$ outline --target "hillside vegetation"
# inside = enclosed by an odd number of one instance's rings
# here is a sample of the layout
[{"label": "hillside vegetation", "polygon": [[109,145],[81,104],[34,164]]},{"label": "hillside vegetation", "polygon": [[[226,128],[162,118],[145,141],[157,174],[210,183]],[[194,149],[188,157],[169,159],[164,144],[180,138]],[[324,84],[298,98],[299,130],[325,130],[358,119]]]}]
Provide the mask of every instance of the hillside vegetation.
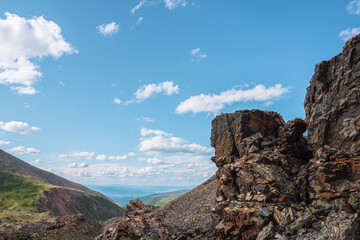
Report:
[{"label": "hillside vegetation", "polygon": [[11,173],[7,172],[0,172],[0,210],[23,210],[36,211],[37,209],[35,202],[36,196],[43,195],[44,191],[54,187],[53,185],[47,184],[40,180],[33,177],[25,176],[18,174]]}]

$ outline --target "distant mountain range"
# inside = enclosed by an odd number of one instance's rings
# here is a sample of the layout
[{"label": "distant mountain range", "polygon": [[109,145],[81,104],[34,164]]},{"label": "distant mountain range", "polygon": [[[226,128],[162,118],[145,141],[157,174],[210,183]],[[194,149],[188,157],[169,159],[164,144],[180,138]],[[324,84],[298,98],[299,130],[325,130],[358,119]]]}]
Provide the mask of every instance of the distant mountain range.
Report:
[{"label": "distant mountain range", "polygon": [[73,182],[49,172],[37,168],[13,156],[0,149],[0,210],[5,211],[35,211],[39,213],[46,212],[51,215],[58,216],[74,214],[82,214],[90,219],[98,221],[104,221],[111,218],[122,216],[125,212],[124,207],[114,202],[102,194],[77,183]]},{"label": "distant mountain range", "polygon": [[[162,203],[160,206],[170,201],[180,195],[185,193],[191,189],[197,187],[193,185],[181,186],[134,186],[112,185],[86,185],[90,188],[100,192],[104,194],[112,200],[121,205],[124,206],[131,200],[138,199],[142,200],[146,204],[152,205],[157,201],[147,201],[149,200],[153,200],[158,198]],[[166,199],[160,200],[162,198],[167,198],[167,202]]]}]

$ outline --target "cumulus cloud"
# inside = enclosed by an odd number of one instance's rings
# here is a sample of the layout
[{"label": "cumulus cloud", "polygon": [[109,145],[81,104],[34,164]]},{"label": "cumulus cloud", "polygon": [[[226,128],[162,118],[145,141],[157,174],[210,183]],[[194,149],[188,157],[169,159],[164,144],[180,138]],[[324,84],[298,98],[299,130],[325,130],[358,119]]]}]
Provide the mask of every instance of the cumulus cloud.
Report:
[{"label": "cumulus cloud", "polygon": [[171,96],[171,95],[179,93],[179,86],[174,84],[172,81],[167,81],[157,84],[150,84],[141,86],[134,94],[135,95],[135,99],[128,100],[126,101],[122,101],[118,98],[114,98],[114,103],[122,105],[128,105],[134,103],[140,103],[152,96],[158,94],[163,94],[167,96]]},{"label": "cumulus cloud", "polygon": [[11,152],[15,152],[14,153],[22,155],[24,154],[39,155],[40,153],[40,151],[34,148],[28,148],[21,146],[17,146],[19,147],[14,147],[8,150]]},{"label": "cumulus cloud", "polygon": [[40,129],[37,127],[31,126],[27,123],[26,122],[16,121],[4,122],[0,121],[0,129],[1,129],[8,132],[14,132],[22,134],[26,134],[30,132],[31,131],[36,131]]},{"label": "cumulus cloud", "polygon": [[105,36],[105,37],[108,36],[113,35],[117,33],[119,29],[119,24],[115,23],[116,22],[112,22],[108,24],[103,24],[96,27],[100,35],[101,34]]},{"label": "cumulus cloud", "polygon": [[42,75],[37,65],[30,60],[51,56],[55,58],[59,58],[65,53],[70,54],[77,53],[77,50],[72,47],[64,38],[61,34],[61,28],[54,22],[46,20],[42,16],[29,19],[21,17],[17,15],[5,12],[6,19],[0,19],[0,36],[4,36],[0,38],[0,84],[6,85],[10,85],[12,90],[19,95],[25,94],[32,95],[39,92],[33,86]]},{"label": "cumulus cloud", "polygon": [[9,145],[10,143],[10,141],[0,140],[0,146],[5,145]]},{"label": "cumulus cloud", "polygon": [[39,159],[37,159],[33,161],[33,163],[38,164],[38,163],[42,163],[43,162]]},{"label": "cumulus cloud", "polygon": [[342,38],[343,41],[346,41],[353,37],[358,35],[359,33],[360,35],[360,28],[348,28],[340,32],[339,37]]},{"label": "cumulus cloud", "polygon": [[73,163],[68,165],[69,168],[84,168],[88,167],[88,164],[84,163],[79,163],[73,162]]},{"label": "cumulus cloud", "polygon": [[198,144],[193,143],[188,145],[186,140],[176,137],[172,136],[172,134],[160,130],[156,130],[143,128],[142,127],[141,132],[142,137],[140,139],[139,151],[151,153],[182,153],[198,155],[204,155],[212,153],[212,149],[203,146]]},{"label": "cumulus cloud", "polygon": [[289,91],[289,88],[284,87],[280,84],[267,88],[264,85],[260,84],[251,89],[244,90],[240,89],[232,89],[221,92],[219,95],[213,94],[202,94],[190,97],[190,98],[182,102],[177,106],[176,111],[177,114],[181,114],[189,112],[198,113],[200,112],[217,113],[227,105],[231,105],[238,102],[245,102],[254,101],[267,102],[272,101],[279,98],[285,93]]},{"label": "cumulus cloud", "polygon": [[62,154],[57,157],[60,159],[85,159],[90,160],[94,159],[94,158],[96,154],[93,152],[78,152],[76,153],[66,154]]},{"label": "cumulus cloud", "polygon": [[134,94],[135,94],[136,99],[142,101],[148,98],[152,95],[162,93],[168,96],[179,92],[179,88],[178,85],[174,85],[174,83],[170,81],[166,81],[158,84],[150,84],[141,86]]},{"label": "cumulus cloud", "polygon": [[352,0],[347,6],[346,8],[348,12],[349,13],[355,15],[359,15],[360,13],[360,0]]},{"label": "cumulus cloud", "polygon": [[193,49],[190,51],[191,61],[195,61],[197,62],[201,60],[202,59],[207,58],[207,54],[203,53],[202,53],[200,48],[195,48],[197,49]]}]

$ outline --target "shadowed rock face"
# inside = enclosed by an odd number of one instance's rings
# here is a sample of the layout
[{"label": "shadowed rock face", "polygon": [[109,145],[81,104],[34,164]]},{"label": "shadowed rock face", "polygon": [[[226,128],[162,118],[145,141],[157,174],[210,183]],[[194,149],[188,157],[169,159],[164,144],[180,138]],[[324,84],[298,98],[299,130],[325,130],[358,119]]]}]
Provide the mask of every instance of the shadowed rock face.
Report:
[{"label": "shadowed rock face", "polygon": [[360,37],[358,36],[348,41],[343,48],[343,52],[329,60],[317,64],[315,68],[315,73],[311,80],[310,85],[307,89],[305,101],[306,120],[308,128],[309,143],[313,146],[315,150],[323,146],[327,145],[332,148],[345,151],[349,153],[360,153],[360,110],[359,106],[360,102]]}]

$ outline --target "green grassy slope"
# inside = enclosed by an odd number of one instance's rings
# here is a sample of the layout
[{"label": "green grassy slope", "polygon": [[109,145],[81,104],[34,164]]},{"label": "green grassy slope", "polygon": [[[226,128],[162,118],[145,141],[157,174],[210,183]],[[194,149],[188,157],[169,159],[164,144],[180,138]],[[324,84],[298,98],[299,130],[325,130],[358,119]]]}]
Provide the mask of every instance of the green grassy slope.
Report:
[{"label": "green grassy slope", "polygon": [[0,210],[23,210],[36,211],[37,209],[35,202],[36,196],[43,195],[44,190],[45,191],[55,186],[47,184],[33,177],[23,176],[19,174],[15,174],[7,172],[0,172]]},{"label": "green grassy slope", "polygon": [[104,221],[110,218],[120,216],[125,213],[125,209],[121,206],[102,196],[91,192],[86,192],[76,189],[67,188],[51,185],[37,178],[8,172],[0,172],[0,208],[3,212],[26,211],[39,212],[48,212],[54,215],[83,214],[90,219],[98,221]]},{"label": "green grassy slope", "polygon": [[140,197],[139,199],[143,201],[144,203],[149,205],[160,206],[164,205],[169,202],[184,194],[189,191],[191,191],[188,189],[182,189],[184,190],[180,190],[166,193],[158,194],[153,194],[148,196]]}]

